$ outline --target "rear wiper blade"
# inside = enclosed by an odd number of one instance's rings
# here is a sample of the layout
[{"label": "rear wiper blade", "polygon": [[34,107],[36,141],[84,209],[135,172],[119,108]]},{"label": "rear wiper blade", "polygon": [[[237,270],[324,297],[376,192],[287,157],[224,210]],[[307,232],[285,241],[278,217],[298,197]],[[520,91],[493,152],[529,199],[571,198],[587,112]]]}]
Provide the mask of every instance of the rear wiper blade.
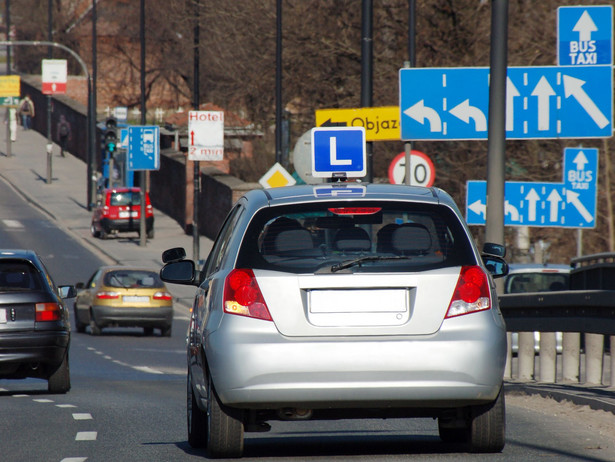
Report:
[{"label": "rear wiper blade", "polygon": [[363,256],[355,259],[340,263],[332,265],[330,269],[332,273],[335,272],[352,267],[358,265],[359,267],[362,263],[370,261],[398,260],[402,259],[407,260],[411,259],[411,257],[405,256]]}]

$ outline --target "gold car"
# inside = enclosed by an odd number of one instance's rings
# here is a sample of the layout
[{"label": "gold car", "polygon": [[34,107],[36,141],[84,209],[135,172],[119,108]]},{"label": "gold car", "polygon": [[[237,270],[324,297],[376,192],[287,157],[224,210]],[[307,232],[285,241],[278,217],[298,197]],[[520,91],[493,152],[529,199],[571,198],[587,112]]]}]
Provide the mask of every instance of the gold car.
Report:
[{"label": "gold car", "polygon": [[143,327],[145,335],[152,335],[154,328],[160,329],[162,336],[171,337],[173,310],[172,296],[160,278],[157,272],[147,269],[118,266],[102,266],[91,277],[86,284],[80,283],[76,284],[78,292],[74,305],[75,320],[77,331],[83,333],[89,325],[91,335],[100,335],[102,329],[106,327]]}]

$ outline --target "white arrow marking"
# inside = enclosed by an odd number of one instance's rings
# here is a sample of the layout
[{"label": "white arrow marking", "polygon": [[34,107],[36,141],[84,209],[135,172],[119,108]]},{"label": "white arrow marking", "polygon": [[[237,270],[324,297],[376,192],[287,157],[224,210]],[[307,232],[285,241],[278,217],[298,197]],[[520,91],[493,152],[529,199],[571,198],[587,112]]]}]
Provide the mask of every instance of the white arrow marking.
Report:
[{"label": "white arrow marking", "polygon": [[351,159],[338,159],[337,156],[336,137],[330,137],[330,165],[333,166],[351,165],[352,163]]},{"label": "white arrow marking", "polygon": [[543,75],[530,95],[538,97],[538,131],[547,131],[550,127],[550,97],[555,95],[555,92],[544,76]]},{"label": "white arrow marking", "polygon": [[565,93],[565,97],[567,98],[572,95],[594,121],[602,130],[609,122],[608,120],[596,105],[589,97],[582,87],[587,82],[576,78],[565,75],[563,75],[563,80]]},{"label": "white arrow marking", "polygon": [[442,132],[442,125],[440,117],[436,111],[432,108],[424,106],[424,100],[421,100],[403,112],[405,114],[423,125],[424,125],[426,119],[428,119],[430,126],[430,132]]},{"label": "white arrow marking", "polygon": [[514,131],[514,108],[513,104],[514,98],[520,96],[520,94],[518,90],[509,77],[507,77],[506,102],[506,131]]},{"label": "white arrow marking", "polygon": [[533,187],[525,197],[529,204],[528,221],[536,221],[536,205],[540,197],[537,193]]},{"label": "white arrow marking", "polygon": [[598,29],[592,19],[587,10],[585,10],[573,28],[573,31],[579,33],[579,41],[590,41],[592,32],[596,32]]},{"label": "white arrow marking", "polygon": [[477,132],[486,131],[487,129],[487,121],[485,116],[480,109],[469,104],[469,99],[467,99],[461,103],[450,110],[449,112],[454,116],[466,123],[470,123],[470,119],[474,119],[475,123],[475,129]]},{"label": "white arrow marking", "polygon": [[506,215],[510,214],[511,218],[511,221],[519,221],[520,219],[519,213],[517,208],[511,205],[510,205],[509,201],[505,201],[505,215]]},{"label": "white arrow marking", "polygon": [[550,218],[549,218],[551,222],[557,222],[559,207],[559,203],[562,199],[562,198],[555,188],[548,196],[547,200],[550,204]]},{"label": "white arrow marking", "polygon": [[579,194],[569,190],[566,190],[566,202],[571,203],[588,223],[592,221],[593,217],[591,214],[584,206],[578,198]]},{"label": "white arrow marking", "polygon": [[469,209],[476,214],[486,216],[486,204],[484,204],[479,200],[478,200],[468,206],[468,210]]},{"label": "white arrow marking", "polygon": [[585,155],[583,151],[579,151],[579,152],[573,161],[576,165],[576,169],[579,171],[583,171],[585,166],[589,161]]}]

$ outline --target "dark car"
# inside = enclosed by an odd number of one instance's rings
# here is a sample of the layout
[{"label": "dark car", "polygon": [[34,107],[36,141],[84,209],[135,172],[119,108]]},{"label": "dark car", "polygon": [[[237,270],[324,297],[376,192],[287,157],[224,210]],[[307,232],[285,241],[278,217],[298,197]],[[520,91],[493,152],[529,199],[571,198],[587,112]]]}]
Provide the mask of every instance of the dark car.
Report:
[{"label": "dark car", "polygon": [[243,450],[244,431],[267,431],[270,421],[380,417],[436,417],[441,440],[466,444],[472,452],[500,452],[504,446],[505,405],[502,385],[506,354],[506,327],[500,311],[492,277],[506,275],[503,246],[488,245],[481,256],[454,201],[440,189],[378,184],[333,184],[250,191],[236,203],[220,231],[203,269],[198,271],[182,249],[172,249],[163,255],[162,280],[198,286],[190,323],[187,348],[188,358],[188,442],[193,446],[206,446],[208,457],[239,457]]},{"label": "dark car", "polygon": [[[115,187],[117,188],[103,190],[102,194],[93,210],[91,226],[91,232],[93,236],[105,239],[111,234],[115,234],[121,232],[135,232],[140,233],[141,207],[141,188]],[[146,191],[145,212],[146,232],[148,238],[154,238],[154,214],[148,193]]]},{"label": "dark car", "polygon": [[7,379],[41,378],[48,381],[48,390],[52,393],[66,393],[70,388],[69,356],[70,330],[69,312],[62,299],[75,296],[75,289],[71,286],[56,287],[40,258],[35,252],[28,250],[0,250],[0,378]]}]

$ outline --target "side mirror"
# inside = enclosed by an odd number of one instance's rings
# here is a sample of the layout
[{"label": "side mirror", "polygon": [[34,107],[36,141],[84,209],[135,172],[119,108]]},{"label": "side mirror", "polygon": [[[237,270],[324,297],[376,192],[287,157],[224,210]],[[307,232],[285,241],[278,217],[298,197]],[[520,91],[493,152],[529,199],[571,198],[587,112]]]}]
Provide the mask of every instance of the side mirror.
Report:
[{"label": "side mirror", "polygon": [[166,250],[162,253],[162,262],[166,264],[167,263],[179,261],[183,260],[187,256],[185,251],[183,247],[179,247]]},{"label": "side mirror", "polygon": [[493,243],[488,242],[483,245],[483,249],[482,253],[496,256],[504,258],[506,255],[506,248],[504,245]]},{"label": "side mirror", "polygon": [[195,263],[191,260],[182,260],[178,261],[173,261],[166,264],[160,271],[160,276],[162,280],[166,282],[187,285],[193,285],[198,286],[203,281],[200,281],[200,272],[195,272]]},{"label": "side mirror", "polygon": [[492,255],[483,254],[482,257],[484,263],[487,269],[495,279],[496,278],[502,277],[507,275],[509,271],[509,267],[507,262],[502,258],[498,256]]},{"label": "side mirror", "polygon": [[71,298],[72,298],[76,297],[77,293],[77,292],[74,286],[70,285],[64,285],[58,287],[59,294],[62,299]]}]

